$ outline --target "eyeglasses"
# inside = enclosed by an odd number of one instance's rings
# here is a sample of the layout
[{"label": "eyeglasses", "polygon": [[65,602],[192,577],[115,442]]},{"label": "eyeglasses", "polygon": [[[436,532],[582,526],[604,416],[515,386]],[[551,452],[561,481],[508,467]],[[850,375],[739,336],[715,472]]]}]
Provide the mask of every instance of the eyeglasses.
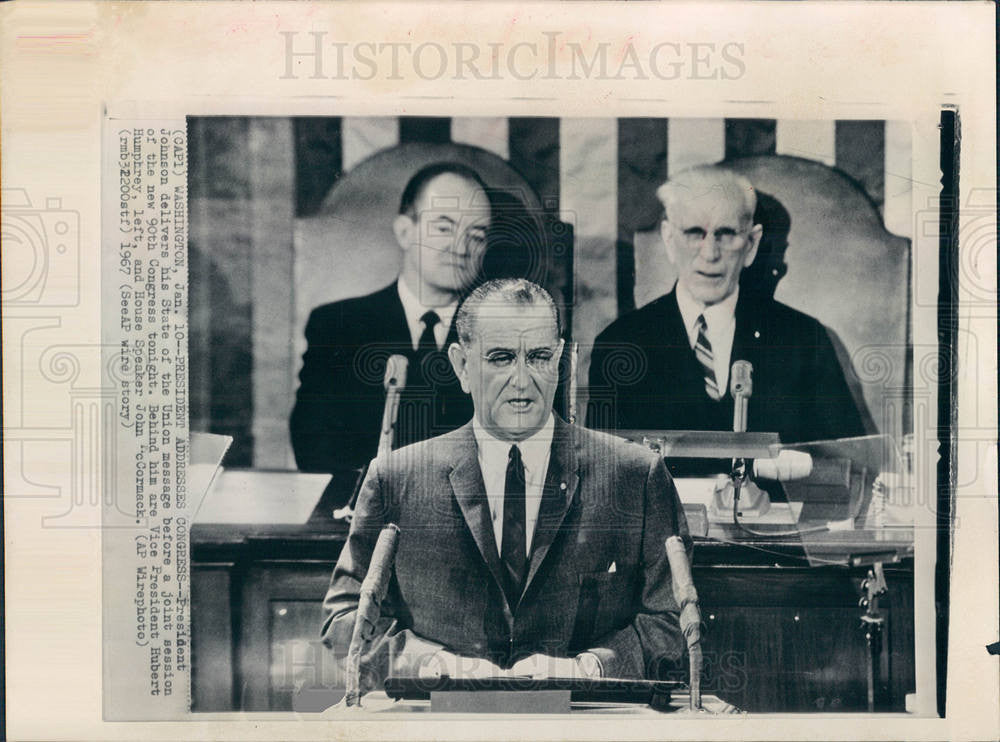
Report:
[{"label": "eyeglasses", "polygon": [[[453,236],[461,229],[460,225],[450,218],[443,216],[430,221],[426,228],[429,237],[444,237]],[[461,238],[463,246],[468,250],[474,250],[485,246],[487,242],[486,229],[478,225],[472,225],[461,231]]]},{"label": "eyeglasses", "polygon": [[[730,252],[738,252],[746,246],[746,240],[742,239],[749,233],[745,230],[736,230],[730,227],[722,227],[715,230],[712,236],[716,245],[722,250]],[[679,231],[689,249],[700,249],[707,236],[706,231],[700,227],[692,227]]]},{"label": "eyeglasses", "polygon": [[526,365],[530,370],[540,373],[551,373],[555,368],[558,362],[557,348],[537,348],[528,351],[524,354],[519,354],[509,350],[498,349],[488,352],[482,356],[483,361],[491,368],[499,371],[513,367],[519,357],[523,358]]}]

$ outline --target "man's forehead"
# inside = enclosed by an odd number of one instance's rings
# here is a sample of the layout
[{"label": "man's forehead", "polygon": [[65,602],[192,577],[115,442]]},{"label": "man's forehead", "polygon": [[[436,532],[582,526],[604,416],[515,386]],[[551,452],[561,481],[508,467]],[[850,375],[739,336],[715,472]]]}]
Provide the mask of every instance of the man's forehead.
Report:
[{"label": "man's forehead", "polygon": [[476,182],[454,173],[443,173],[430,180],[424,188],[420,196],[421,208],[426,211],[445,212],[464,211],[468,213],[470,218],[478,219],[489,214],[488,201],[485,192]]},{"label": "man's forehead", "polygon": [[543,345],[551,344],[558,341],[558,337],[551,311],[547,306],[539,304],[520,305],[501,302],[486,302],[478,308],[477,317],[478,336],[484,344],[509,346],[526,344]]},{"label": "man's forehead", "polygon": [[720,190],[715,190],[695,195],[688,199],[681,198],[672,203],[668,210],[668,219],[677,223],[681,226],[728,223],[733,227],[744,219],[742,200],[733,194],[727,194]]}]

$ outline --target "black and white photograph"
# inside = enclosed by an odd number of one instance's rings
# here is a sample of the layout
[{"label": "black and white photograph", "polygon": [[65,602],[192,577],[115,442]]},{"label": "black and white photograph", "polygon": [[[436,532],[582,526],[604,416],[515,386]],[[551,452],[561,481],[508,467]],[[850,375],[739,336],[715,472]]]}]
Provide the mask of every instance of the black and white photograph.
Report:
[{"label": "black and white photograph", "polygon": [[578,3],[74,2],[0,2],[3,151],[4,640],[0,734],[11,739],[653,739],[981,740],[1000,734],[997,382],[996,8],[978,3]]},{"label": "black and white photograph", "polygon": [[[907,121],[714,118],[194,117],[187,119],[189,155],[191,430],[232,438],[220,473],[191,527],[192,710],[324,710],[352,687],[350,649],[361,651],[362,692],[409,680],[434,704],[427,678],[531,678],[589,678],[654,681],[676,702],[698,688],[707,707],[749,712],[912,711],[916,695],[915,656],[934,657],[934,646],[916,647],[914,589],[913,391],[915,384],[910,333],[911,126]],[[385,566],[385,594],[374,619],[357,612],[380,530],[397,525],[394,563]],[[351,639],[362,620],[378,629],[362,648]],[[683,567],[667,561],[669,538],[678,538]],[[690,596],[671,587],[678,570],[689,575]],[[588,701],[586,679],[572,698]],[[520,493],[519,513],[506,504]]]}]

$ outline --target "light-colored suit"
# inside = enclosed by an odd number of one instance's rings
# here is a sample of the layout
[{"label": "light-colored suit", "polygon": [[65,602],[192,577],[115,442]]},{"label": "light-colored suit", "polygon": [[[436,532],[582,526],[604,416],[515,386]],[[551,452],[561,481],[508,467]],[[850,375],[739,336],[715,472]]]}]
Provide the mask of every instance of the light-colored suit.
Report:
[{"label": "light-colored suit", "polygon": [[664,546],[667,536],[681,535],[689,545],[687,525],[672,481],[659,456],[639,446],[565,423],[557,417],[550,459],[523,593],[517,606],[509,606],[502,589],[502,572],[471,423],[448,434],[399,449],[378,466],[374,461],[360,495],[350,534],[336,566],[324,604],[323,639],[340,653],[347,651],[362,582],[380,529],[391,521],[401,528],[394,574],[383,609],[384,640],[366,657],[372,683],[385,676],[391,663],[393,674],[415,674],[421,655],[440,647],[464,656],[487,658],[503,667],[536,652],[554,656],[572,656],[588,650],[599,658],[603,677],[655,676],[660,660],[676,661],[684,651]]}]

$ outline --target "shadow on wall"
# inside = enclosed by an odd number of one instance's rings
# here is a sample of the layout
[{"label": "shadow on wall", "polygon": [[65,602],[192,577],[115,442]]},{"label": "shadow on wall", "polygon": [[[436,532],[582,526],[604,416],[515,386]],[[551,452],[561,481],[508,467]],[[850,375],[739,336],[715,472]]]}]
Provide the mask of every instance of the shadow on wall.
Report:
[{"label": "shadow on wall", "polygon": [[[764,228],[757,255],[753,263],[740,274],[740,292],[764,298],[774,298],[778,286],[789,270],[786,259],[792,220],[788,211],[779,200],[765,192],[757,191],[757,204],[753,221]],[[866,431],[870,433],[878,433],[878,427],[872,417],[865,399],[863,387],[856,373],[846,372],[845,377]],[[842,367],[849,370],[852,366],[850,353],[837,333],[828,327],[828,333]]]}]

